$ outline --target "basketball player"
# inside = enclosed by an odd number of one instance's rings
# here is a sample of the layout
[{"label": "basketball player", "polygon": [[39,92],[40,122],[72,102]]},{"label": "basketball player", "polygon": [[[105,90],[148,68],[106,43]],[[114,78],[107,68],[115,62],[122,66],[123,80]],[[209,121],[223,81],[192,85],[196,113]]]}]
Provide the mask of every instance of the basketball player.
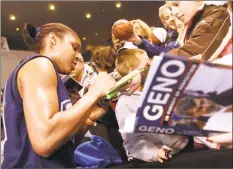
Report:
[{"label": "basketball player", "polygon": [[73,160],[73,144],[72,139],[75,134],[79,134],[81,138],[89,126],[94,124],[96,119],[105,111],[101,108],[96,106],[97,101],[106,95],[104,94],[113,87],[115,82],[111,76],[106,73],[99,73],[96,79],[90,87],[88,91],[77,103],[72,106],[66,90],[60,78],[58,73],[65,74],[69,74],[75,66],[75,57],[79,52],[81,43],[79,37],[71,28],[59,23],[49,23],[37,28],[30,24],[25,24],[23,32],[23,37],[26,44],[39,54],[29,57],[19,64],[10,76],[6,85],[4,99],[4,127],[5,131],[4,150],[4,160],[1,168],[70,168],[74,167]]}]

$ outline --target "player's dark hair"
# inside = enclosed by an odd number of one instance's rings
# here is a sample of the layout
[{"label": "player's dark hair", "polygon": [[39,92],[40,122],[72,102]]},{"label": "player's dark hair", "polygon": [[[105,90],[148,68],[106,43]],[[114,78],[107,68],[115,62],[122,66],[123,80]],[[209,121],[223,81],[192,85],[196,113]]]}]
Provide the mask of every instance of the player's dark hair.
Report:
[{"label": "player's dark hair", "polygon": [[39,52],[40,50],[44,48],[44,41],[47,36],[52,32],[58,37],[61,39],[63,39],[65,34],[72,33],[75,37],[76,35],[78,40],[81,48],[81,42],[78,37],[78,36],[72,29],[65,25],[60,23],[49,23],[45,24],[40,27],[35,27],[35,26],[31,24],[25,23],[22,34],[25,43],[29,48],[30,49],[36,51],[34,52]]}]

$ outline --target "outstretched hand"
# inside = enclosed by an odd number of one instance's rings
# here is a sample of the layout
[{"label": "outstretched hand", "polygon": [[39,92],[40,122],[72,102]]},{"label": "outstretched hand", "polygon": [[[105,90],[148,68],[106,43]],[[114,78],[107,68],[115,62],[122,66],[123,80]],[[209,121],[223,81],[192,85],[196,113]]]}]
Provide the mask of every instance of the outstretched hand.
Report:
[{"label": "outstretched hand", "polygon": [[167,160],[173,157],[171,156],[170,152],[172,151],[172,149],[165,145],[163,145],[159,150],[156,156],[155,161],[159,161],[161,163],[165,162],[163,161],[166,160]]}]

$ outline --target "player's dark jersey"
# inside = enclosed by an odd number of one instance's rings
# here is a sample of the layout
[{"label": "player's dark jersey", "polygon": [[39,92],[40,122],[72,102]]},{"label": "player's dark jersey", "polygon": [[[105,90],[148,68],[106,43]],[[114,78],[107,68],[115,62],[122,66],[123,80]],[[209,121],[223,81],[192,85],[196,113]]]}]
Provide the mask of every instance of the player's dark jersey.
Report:
[{"label": "player's dark jersey", "polygon": [[[59,76],[57,67],[55,63],[47,57],[39,55],[35,55],[30,57],[29,57],[19,64],[10,76],[7,82],[5,87],[4,98],[3,105],[4,103],[4,112],[3,119],[5,136],[4,143],[4,160],[1,168],[54,168],[59,167],[66,168],[70,168],[74,167],[73,160],[73,143],[74,142],[70,141],[62,147],[56,151],[48,158],[44,158],[40,156],[33,150],[29,137],[24,115],[23,106],[22,100],[17,89],[17,74],[21,67],[29,61],[38,57],[44,57],[50,60],[53,64],[56,71],[58,81],[57,92],[59,104],[59,111],[62,111],[66,109],[71,106],[71,102],[69,98],[66,90],[62,81]],[[43,76],[43,74],[40,75]]]}]

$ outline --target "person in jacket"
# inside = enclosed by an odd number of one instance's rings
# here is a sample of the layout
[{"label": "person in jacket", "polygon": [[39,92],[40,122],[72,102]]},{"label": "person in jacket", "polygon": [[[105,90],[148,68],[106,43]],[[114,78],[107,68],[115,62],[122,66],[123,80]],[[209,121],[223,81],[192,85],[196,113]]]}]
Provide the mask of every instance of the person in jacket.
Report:
[{"label": "person in jacket", "polygon": [[228,12],[226,7],[222,6],[212,5],[207,5],[202,1],[166,1],[166,3],[172,10],[173,15],[183,22],[183,23],[188,25],[186,32],[184,43],[182,47],[169,51],[168,53],[176,55],[190,57],[201,54],[201,60],[208,60],[219,46],[226,35],[230,26],[230,16]]},{"label": "person in jacket", "polygon": [[221,44],[215,52],[208,60],[210,62],[218,63],[228,65],[232,65],[232,2],[230,1],[231,2],[227,2],[228,8],[227,7],[230,16],[231,26],[230,26],[227,34],[224,38]]},{"label": "person in jacket", "polygon": [[[188,27],[185,29],[185,33],[183,46],[176,48],[172,47],[163,49],[162,51],[170,54],[180,56],[184,56],[189,58],[200,54],[200,59],[205,61],[209,59],[215,51],[220,45],[225,36],[226,36],[230,26],[230,16],[225,6],[209,5],[205,5],[204,1],[167,1],[166,4],[172,9],[172,13],[175,17],[183,22]],[[134,33],[133,36],[127,40],[140,48],[145,50],[150,58],[154,56],[158,55],[159,47],[152,44],[145,40],[146,39],[141,38]]]}]

